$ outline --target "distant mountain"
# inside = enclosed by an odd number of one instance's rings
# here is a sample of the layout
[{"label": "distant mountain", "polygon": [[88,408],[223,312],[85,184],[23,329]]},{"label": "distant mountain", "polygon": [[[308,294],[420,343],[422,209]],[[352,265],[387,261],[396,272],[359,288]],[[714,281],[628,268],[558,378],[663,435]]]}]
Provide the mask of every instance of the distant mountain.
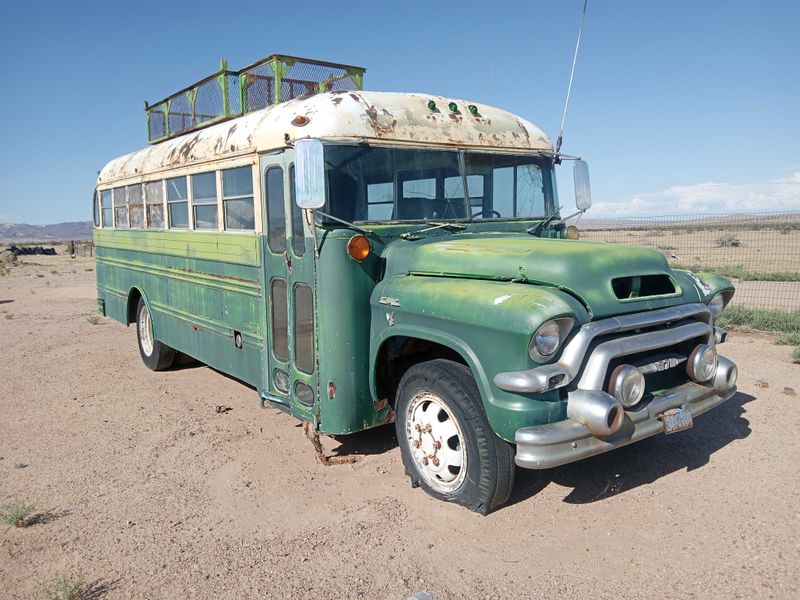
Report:
[{"label": "distant mountain", "polygon": [[82,221],[80,222],[68,222],[46,225],[14,224],[6,224],[0,223],[0,243],[19,243],[41,241],[92,240],[92,221]]}]

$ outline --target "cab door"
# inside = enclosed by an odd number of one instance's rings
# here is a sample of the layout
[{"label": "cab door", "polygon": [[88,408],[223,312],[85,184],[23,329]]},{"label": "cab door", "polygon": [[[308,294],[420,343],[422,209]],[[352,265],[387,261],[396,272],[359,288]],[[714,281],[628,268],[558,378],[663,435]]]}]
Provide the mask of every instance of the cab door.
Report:
[{"label": "cab door", "polygon": [[269,346],[267,354],[269,388],[266,399],[287,406],[291,413],[301,419],[317,422],[318,382],[314,272],[315,268],[313,245],[301,211],[295,204],[293,150],[288,149],[278,153],[260,156],[260,171],[264,220],[264,229],[266,233],[265,260],[269,313],[267,317]]}]

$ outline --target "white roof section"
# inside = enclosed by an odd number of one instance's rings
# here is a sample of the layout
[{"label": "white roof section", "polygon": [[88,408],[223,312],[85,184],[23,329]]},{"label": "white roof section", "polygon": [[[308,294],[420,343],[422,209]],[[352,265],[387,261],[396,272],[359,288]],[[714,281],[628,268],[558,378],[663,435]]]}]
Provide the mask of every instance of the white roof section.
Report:
[{"label": "white roof section", "polygon": [[[428,94],[344,91],[323,93],[274,105],[237,118],[168,140],[112,160],[99,173],[97,184],[105,184],[127,180],[145,180],[148,175],[183,167],[287,147],[291,141],[304,137],[418,145],[470,147],[498,150],[529,151],[552,153],[553,149],[549,137],[533,124],[511,113],[492,106]],[[298,116],[306,117],[309,121],[302,126],[291,123]],[[459,112],[454,114],[448,106],[452,101],[457,104]],[[472,115],[467,107],[474,103],[479,113]],[[427,103],[432,100],[436,103],[436,110],[430,110]]]}]

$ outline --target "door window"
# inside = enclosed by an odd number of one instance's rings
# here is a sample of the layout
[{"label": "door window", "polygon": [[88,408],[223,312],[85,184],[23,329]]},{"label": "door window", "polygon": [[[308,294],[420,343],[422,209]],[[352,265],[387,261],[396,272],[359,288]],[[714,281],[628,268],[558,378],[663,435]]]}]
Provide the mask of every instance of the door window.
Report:
[{"label": "door window", "polygon": [[276,278],[272,280],[271,289],[272,323],[272,346],[275,357],[279,360],[284,362],[288,362],[288,317],[287,294],[287,285],[284,279]]},{"label": "door window", "polygon": [[295,315],[294,324],[294,340],[295,362],[298,369],[309,374],[314,373],[314,345],[313,341],[314,329],[313,296],[311,288],[307,285],[299,283],[294,286]]},{"label": "door window", "polygon": [[305,247],[305,237],[303,223],[303,216],[302,209],[296,203],[294,169],[294,165],[291,165],[289,170],[290,188],[290,207],[292,219],[292,245],[295,256],[301,257],[304,253]]},{"label": "door window", "polygon": [[283,171],[280,167],[272,166],[267,169],[265,177],[266,183],[267,227],[268,246],[273,253],[279,254],[286,251],[286,234],[283,177]]}]

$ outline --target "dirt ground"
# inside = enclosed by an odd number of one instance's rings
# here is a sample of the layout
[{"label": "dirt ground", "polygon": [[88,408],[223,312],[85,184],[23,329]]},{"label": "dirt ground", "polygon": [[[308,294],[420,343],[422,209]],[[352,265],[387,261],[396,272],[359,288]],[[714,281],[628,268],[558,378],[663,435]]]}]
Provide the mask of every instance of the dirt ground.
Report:
[{"label": "dirt ground", "polygon": [[[0,506],[21,499],[39,507],[39,521],[23,529],[0,524],[0,598],[40,598],[42,586],[59,573],[82,574],[91,586],[91,598],[332,598],[401,599],[424,589],[441,598],[797,598],[800,593],[800,442],[800,397],[783,392],[788,386],[800,393],[800,366],[790,364],[791,347],[774,345],[769,336],[734,332],[722,351],[740,365],[740,392],[727,403],[696,420],[694,429],[671,436],[658,436],[608,454],[546,472],[519,471],[511,504],[486,518],[430,498],[407,483],[390,427],[335,441],[323,437],[326,450],[358,457],[356,464],[324,467],[315,462],[312,448],[295,420],[273,409],[260,409],[255,390],[201,365],[159,373],[148,372],[138,356],[135,330],[105,318],[94,324],[95,292],[91,258],[29,257],[0,280]],[[231,408],[217,414],[215,404]]]}]

